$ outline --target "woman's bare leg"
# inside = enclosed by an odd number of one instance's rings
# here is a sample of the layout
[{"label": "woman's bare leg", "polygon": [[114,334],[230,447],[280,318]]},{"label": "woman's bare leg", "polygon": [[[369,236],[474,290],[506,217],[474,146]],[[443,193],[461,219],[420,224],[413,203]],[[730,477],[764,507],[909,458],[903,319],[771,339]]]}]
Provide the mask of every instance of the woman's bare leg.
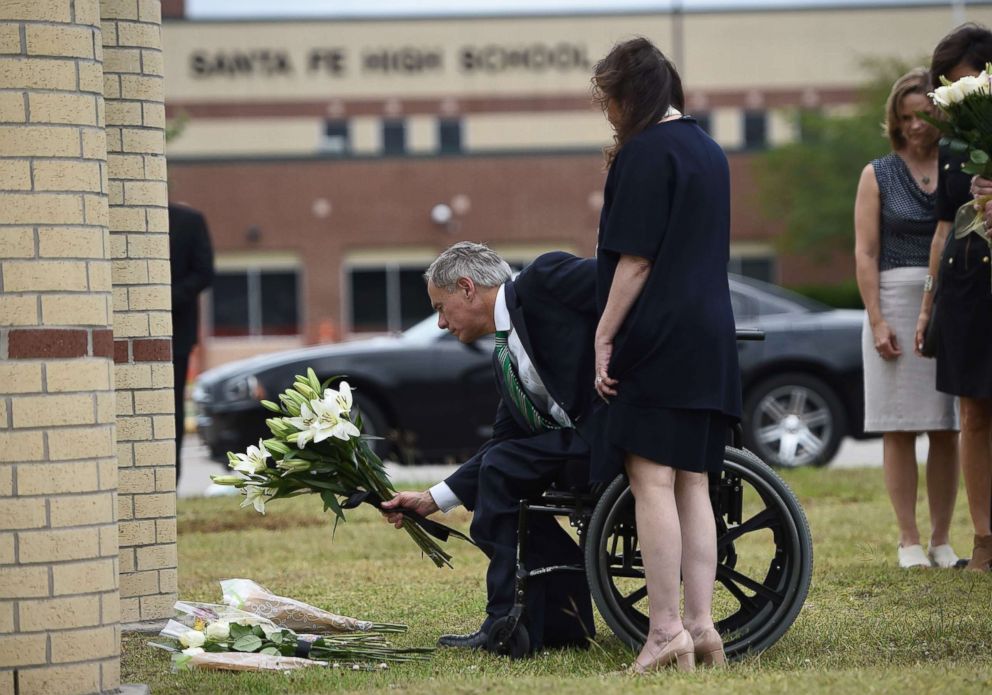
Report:
[{"label": "woman's bare leg", "polygon": [[684,626],[695,637],[713,627],[712,606],[717,560],[716,524],[709,493],[708,474],[683,471],[676,471],[675,496],[682,536],[682,572],[684,591]]},{"label": "woman's bare leg", "polygon": [[958,433],[954,431],[933,431],[928,433],[929,442],[926,471],[927,491],[931,525],[930,547],[949,544],[949,531],[957,495],[959,475],[958,452]]}]

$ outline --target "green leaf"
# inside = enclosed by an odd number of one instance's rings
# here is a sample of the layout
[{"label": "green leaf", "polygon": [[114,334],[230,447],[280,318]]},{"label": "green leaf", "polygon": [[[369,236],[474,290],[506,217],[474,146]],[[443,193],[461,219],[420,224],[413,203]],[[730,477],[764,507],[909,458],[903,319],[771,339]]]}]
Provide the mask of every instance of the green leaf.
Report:
[{"label": "green leaf", "polygon": [[268,655],[277,656],[281,655],[279,649],[273,646],[269,646],[271,647],[266,647],[262,649],[259,653]]},{"label": "green leaf", "polygon": [[261,648],[263,643],[261,639],[253,634],[249,634],[239,638],[233,642],[231,646],[233,650],[243,652],[254,652]]},{"label": "green leaf", "polygon": [[242,625],[235,623],[230,623],[230,637],[232,640],[236,640],[247,635],[251,634],[251,627]]},{"label": "green leaf", "polygon": [[277,632],[272,632],[268,638],[270,642],[277,646],[283,644],[283,631]]},{"label": "green leaf", "polygon": [[256,625],[251,628],[252,635],[253,634],[261,639],[265,637],[265,633],[263,629],[258,625]]},{"label": "green leaf", "polygon": [[990,159],[989,154],[979,149],[970,151],[970,161],[976,164],[983,165],[989,162]]},{"label": "green leaf", "polygon": [[265,400],[259,401],[263,407],[271,411],[281,415],[283,414],[282,408],[277,404],[271,401]]}]

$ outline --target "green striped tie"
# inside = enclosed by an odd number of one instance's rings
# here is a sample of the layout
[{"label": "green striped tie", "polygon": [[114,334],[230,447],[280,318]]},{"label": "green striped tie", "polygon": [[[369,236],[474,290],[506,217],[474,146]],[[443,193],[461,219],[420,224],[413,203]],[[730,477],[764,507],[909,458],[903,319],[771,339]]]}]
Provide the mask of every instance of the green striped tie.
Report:
[{"label": "green striped tie", "polygon": [[509,331],[495,331],[495,354],[504,378],[504,383],[511,400],[517,409],[521,413],[531,429],[535,433],[562,428],[559,424],[544,416],[535,406],[521,384],[517,372],[513,365],[508,344]]}]

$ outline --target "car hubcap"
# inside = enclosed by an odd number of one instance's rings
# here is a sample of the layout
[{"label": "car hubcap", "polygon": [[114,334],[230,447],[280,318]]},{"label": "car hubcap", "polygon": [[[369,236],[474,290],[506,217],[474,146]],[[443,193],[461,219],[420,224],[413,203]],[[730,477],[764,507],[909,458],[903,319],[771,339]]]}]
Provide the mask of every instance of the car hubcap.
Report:
[{"label": "car hubcap", "polygon": [[823,451],[832,434],[833,423],[827,403],[815,392],[803,386],[782,386],[768,393],[760,402],[757,409],[756,438],[764,450],[763,455],[774,459],[778,465],[792,467],[812,464]]}]

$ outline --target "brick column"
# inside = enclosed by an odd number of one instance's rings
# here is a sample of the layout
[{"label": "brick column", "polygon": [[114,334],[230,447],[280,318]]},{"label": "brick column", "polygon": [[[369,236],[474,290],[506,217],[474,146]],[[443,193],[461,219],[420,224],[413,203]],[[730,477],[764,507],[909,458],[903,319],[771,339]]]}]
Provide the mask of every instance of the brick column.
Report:
[{"label": "brick column", "polygon": [[177,587],[173,379],[171,359],[171,306],[164,129],[165,125],[160,0],[101,0],[104,58],[104,95],[106,99],[111,248],[113,257],[113,319],[118,431],[121,614],[124,624],[172,617]]},{"label": "brick column", "polygon": [[108,220],[102,62],[98,0],[6,0],[0,3],[0,370],[0,693],[85,693],[116,689],[119,684],[119,618],[114,395],[112,389],[111,277]]}]

